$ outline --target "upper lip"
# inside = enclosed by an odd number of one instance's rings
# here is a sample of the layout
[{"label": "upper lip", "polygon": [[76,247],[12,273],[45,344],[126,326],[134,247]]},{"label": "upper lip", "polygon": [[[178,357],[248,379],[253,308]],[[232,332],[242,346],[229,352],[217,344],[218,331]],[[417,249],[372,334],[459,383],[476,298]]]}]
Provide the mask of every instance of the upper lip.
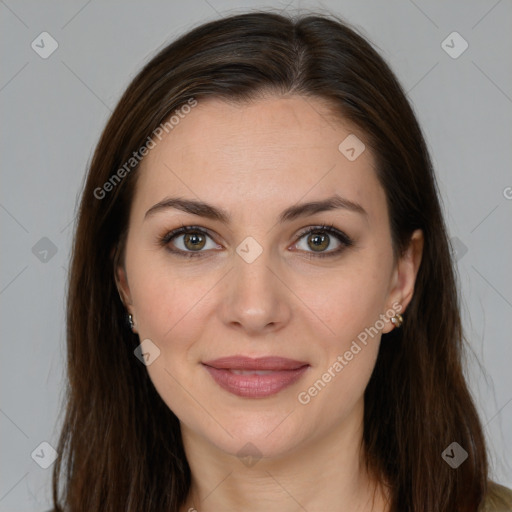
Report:
[{"label": "upper lip", "polygon": [[306,362],[300,361],[274,356],[267,357],[253,358],[242,356],[228,356],[209,361],[203,362],[205,365],[219,369],[248,370],[271,370],[278,371],[298,369],[309,364]]}]

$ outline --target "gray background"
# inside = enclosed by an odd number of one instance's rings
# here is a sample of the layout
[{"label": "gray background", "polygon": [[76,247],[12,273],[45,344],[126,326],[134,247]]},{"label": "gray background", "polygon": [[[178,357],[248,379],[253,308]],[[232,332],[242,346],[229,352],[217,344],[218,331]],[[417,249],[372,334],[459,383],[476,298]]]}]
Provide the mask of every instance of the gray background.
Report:
[{"label": "gray background", "polygon": [[[63,397],[65,349],[64,294],[75,210],[86,167],[103,126],[120,95],[136,72],[161,46],[201,22],[250,8],[270,7],[294,12],[309,8],[333,10],[362,31],[388,61],[406,89],[424,131],[440,183],[449,230],[457,254],[466,332],[474,352],[468,362],[470,380],[490,445],[494,480],[512,487],[512,369],[512,321],[512,229],[512,129],[512,1],[376,1],[342,0],[321,2],[279,1],[269,3],[214,0],[164,1],[85,1],[49,2],[0,0],[0,25],[2,61],[0,84],[2,178],[0,213],[2,252],[0,291],[2,338],[0,416],[1,439],[0,511],[42,511],[50,502],[50,469],[42,469],[30,456],[42,441],[57,445],[60,403]],[[45,30],[59,43],[56,51],[44,60],[30,45]],[[443,49],[442,42],[456,30],[470,46],[456,59]],[[461,49],[461,40],[447,38],[452,53]],[[39,448],[40,461],[50,456],[47,448]]]}]

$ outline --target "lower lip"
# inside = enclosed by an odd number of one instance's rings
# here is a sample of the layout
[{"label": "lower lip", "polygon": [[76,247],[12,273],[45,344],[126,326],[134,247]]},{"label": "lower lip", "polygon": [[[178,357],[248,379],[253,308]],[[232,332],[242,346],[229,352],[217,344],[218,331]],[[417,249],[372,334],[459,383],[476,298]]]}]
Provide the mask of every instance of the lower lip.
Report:
[{"label": "lower lip", "polygon": [[273,371],[272,373],[262,375],[254,374],[248,374],[242,375],[233,373],[228,369],[218,369],[207,365],[203,365],[220,387],[237,396],[252,398],[261,398],[273,395],[296,382],[305,372],[309,366],[307,365],[297,369],[293,370]]}]

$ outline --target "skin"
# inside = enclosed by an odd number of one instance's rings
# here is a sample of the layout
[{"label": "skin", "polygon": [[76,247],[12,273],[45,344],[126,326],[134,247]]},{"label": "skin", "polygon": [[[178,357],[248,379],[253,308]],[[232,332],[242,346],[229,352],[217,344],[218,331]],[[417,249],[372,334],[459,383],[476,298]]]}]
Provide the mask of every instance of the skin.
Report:
[{"label": "skin", "polygon": [[[123,264],[116,269],[118,287],[141,340],[151,339],[161,353],[147,369],[158,393],[180,420],[184,445],[192,474],[192,489],[183,511],[194,506],[199,512],[247,510],[269,512],[343,510],[358,511],[385,510],[386,493],[364,468],[361,448],[364,406],[363,395],[376,361],[381,333],[395,328],[390,321],[348,363],[305,406],[297,400],[300,392],[307,391],[350,346],[364,329],[375,325],[380,316],[399,303],[403,314],[412,296],[423,245],[421,230],[414,233],[408,250],[399,259],[394,259],[385,194],[375,175],[373,155],[368,147],[355,161],[349,161],[337,148],[351,132],[364,142],[364,134],[329,115],[328,107],[318,99],[269,96],[241,106],[214,99],[203,100],[144,158],[132,206]],[[307,362],[311,366],[299,381],[273,396],[255,399],[235,396],[219,387],[200,362],[230,355],[262,356],[275,355]],[[337,256],[319,258],[302,229],[331,223],[354,241]],[[367,214],[344,209],[325,211],[279,224],[278,215],[293,204],[325,199],[335,193],[361,206]],[[200,200],[223,209],[233,217],[229,225],[169,207],[145,216],[150,207],[171,196]],[[184,234],[163,246],[158,239],[183,224],[199,226],[209,231],[201,257],[187,258],[170,253],[169,247],[193,252],[194,244],[184,245]],[[235,250],[250,235],[263,248],[260,256],[248,264]],[[251,467],[237,453],[250,441],[262,457]],[[329,234],[330,245],[322,251],[333,251],[344,244]]]}]

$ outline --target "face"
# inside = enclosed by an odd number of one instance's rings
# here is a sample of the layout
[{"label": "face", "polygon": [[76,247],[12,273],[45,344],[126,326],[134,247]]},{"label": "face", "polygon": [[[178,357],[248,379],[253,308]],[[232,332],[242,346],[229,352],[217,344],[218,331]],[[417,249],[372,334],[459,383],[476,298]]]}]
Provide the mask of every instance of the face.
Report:
[{"label": "face", "polygon": [[400,259],[394,260],[385,194],[376,177],[374,157],[367,146],[358,156],[365,135],[334,118],[319,100],[294,96],[286,98],[269,97],[240,107],[211,98],[200,102],[143,160],[132,205],[123,266],[117,267],[117,282],[140,338],[151,355],[147,371],[161,397],[181,421],[182,430],[225,453],[235,455],[250,441],[265,456],[281,455],[324,438],[361,412],[364,391],[375,365],[381,334],[394,328],[389,318],[405,309],[411,297],[420,254],[419,233],[415,233],[411,247]]}]

